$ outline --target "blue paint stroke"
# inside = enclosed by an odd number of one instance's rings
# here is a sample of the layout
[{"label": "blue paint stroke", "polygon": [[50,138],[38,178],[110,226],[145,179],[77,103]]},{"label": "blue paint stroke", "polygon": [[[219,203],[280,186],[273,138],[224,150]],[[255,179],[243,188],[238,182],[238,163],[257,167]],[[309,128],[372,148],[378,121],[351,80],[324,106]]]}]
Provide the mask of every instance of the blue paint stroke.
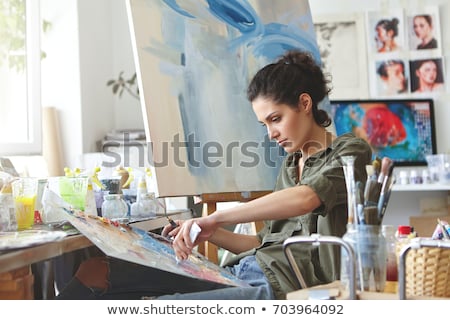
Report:
[{"label": "blue paint stroke", "polygon": [[284,52],[288,50],[299,49],[310,52],[319,64],[321,60],[320,55],[315,38],[310,35],[312,34],[278,23],[270,23],[264,27],[260,35],[255,39],[250,38],[249,40],[243,41],[244,38],[239,39],[231,43],[231,46],[238,46],[243,44],[243,42],[247,42],[247,46],[252,47],[252,51],[255,56],[267,58],[269,60],[273,60],[280,56]]},{"label": "blue paint stroke", "polygon": [[175,0],[163,0],[164,4],[165,3],[176,12],[179,13],[179,14],[189,18],[194,18],[194,16],[189,13],[181,8],[180,7],[177,3],[177,1]]},{"label": "blue paint stroke", "polygon": [[209,7],[212,14],[214,15],[220,20],[244,33],[248,33],[255,30],[256,26],[259,21],[256,13],[250,5],[245,1],[231,1],[227,0],[223,1],[217,0],[208,0]]}]

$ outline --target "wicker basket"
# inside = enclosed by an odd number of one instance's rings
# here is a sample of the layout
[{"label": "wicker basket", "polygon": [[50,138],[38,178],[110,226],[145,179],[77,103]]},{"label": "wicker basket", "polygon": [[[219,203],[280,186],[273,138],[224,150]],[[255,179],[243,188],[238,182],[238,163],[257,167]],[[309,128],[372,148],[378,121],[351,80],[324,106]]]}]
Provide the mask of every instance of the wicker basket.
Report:
[{"label": "wicker basket", "polygon": [[[405,284],[407,296],[419,296],[442,297],[450,297],[450,249],[434,247],[423,247],[416,249],[411,249],[406,256],[406,280]],[[405,244],[405,243],[399,243],[397,246],[397,257]]]}]

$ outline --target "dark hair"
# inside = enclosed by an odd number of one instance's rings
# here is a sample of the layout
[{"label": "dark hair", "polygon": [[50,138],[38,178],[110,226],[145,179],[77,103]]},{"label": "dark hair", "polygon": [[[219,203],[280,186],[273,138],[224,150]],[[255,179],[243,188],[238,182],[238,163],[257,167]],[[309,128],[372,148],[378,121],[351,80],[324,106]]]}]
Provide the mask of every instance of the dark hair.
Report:
[{"label": "dark hair", "polygon": [[389,66],[396,65],[400,65],[404,68],[402,69],[405,70],[405,66],[403,61],[401,60],[387,60],[383,62],[382,62],[377,69],[377,73],[382,77],[388,77],[387,71],[387,67]]},{"label": "dark hair", "polygon": [[417,18],[424,18],[430,27],[433,27],[433,23],[431,15],[427,14],[419,14],[414,16],[413,20]]},{"label": "dark hair", "polygon": [[376,28],[380,27],[380,26],[387,31],[393,31],[395,37],[396,36],[398,35],[398,28],[399,20],[396,18],[394,18],[390,20],[386,19],[381,20],[376,24]]},{"label": "dark hair", "polygon": [[410,61],[411,79],[411,91],[416,91],[419,87],[419,78],[416,74],[416,72],[424,63],[429,62],[434,62],[437,68],[437,72],[436,76],[435,83],[443,83],[444,81],[444,77],[442,71],[442,63],[440,59],[434,59],[430,58],[432,59],[427,59]]},{"label": "dark hair", "polygon": [[326,79],[320,67],[315,61],[310,53],[294,50],[292,50],[285,53],[277,62],[267,65],[258,71],[249,84],[247,91],[247,97],[250,102],[261,96],[271,100],[277,104],[285,104],[297,110],[299,97],[303,92],[309,94],[312,100],[312,109],[315,122],[324,127],[331,125],[331,120],[327,112],[318,108],[318,104],[329,94],[330,90],[327,85],[330,81]]}]

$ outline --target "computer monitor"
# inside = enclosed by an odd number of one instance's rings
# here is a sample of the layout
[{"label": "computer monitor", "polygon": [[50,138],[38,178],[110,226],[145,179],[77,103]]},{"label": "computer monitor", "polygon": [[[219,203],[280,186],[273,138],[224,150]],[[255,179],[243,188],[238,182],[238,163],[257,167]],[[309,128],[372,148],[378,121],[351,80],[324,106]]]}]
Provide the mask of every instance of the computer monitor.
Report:
[{"label": "computer monitor", "polygon": [[405,99],[401,100],[330,100],[330,112],[335,125],[337,135],[352,132],[356,135],[363,138],[371,145],[374,157],[382,158],[386,156],[392,159],[396,166],[422,166],[427,165],[425,156],[431,154],[436,154],[436,149],[434,114],[434,105],[432,99]]}]

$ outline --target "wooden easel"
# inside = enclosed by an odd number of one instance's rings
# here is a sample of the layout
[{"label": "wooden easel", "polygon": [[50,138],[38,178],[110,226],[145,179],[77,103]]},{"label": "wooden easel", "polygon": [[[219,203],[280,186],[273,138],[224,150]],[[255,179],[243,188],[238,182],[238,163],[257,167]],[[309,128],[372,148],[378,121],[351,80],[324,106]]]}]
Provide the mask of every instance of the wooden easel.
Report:
[{"label": "wooden easel", "polygon": [[[202,216],[206,216],[211,214],[216,211],[218,202],[247,202],[263,196],[272,192],[273,191],[255,191],[251,192],[233,192],[225,193],[203,194],[195,198],[195,203],[203,203]],[[218,250],[217,246],[213,244],[206,241],[198,245],[198,251],[210,260],[211,262],[218,263]],[[262,224],[262,222],[255,222],[258,224]],[[259,227],[257,224],[257,230]]]}]

